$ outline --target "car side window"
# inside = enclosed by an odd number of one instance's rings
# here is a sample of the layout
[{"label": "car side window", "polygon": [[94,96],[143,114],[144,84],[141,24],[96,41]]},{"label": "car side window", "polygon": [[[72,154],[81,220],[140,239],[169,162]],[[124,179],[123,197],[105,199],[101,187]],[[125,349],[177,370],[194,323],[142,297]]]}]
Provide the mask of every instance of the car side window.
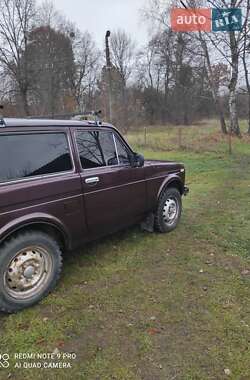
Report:
[{"label": "car side window", "polygon": [[6,182],[30,177],[53,174],[69,171],[73,169],[69,147],[67,138],[65,133],[36,133],[30,134],[27,133],[23,134],[0,135],[0,162],[4,162],[4,165],[1,165],[0,170],[0,182]]},{"label": "car side window", "polygon": [[115,138],[117,150],[119,161],[120,164],[123,165],[130,165],[130,156],[128,151],[124,144],[122,142],[116,134],[115,137]]},{"label": "car side window", "polygon": [[76,140],[81,163],[82,169],[90,169],[100,167],[117,165],[118,161],[113,137],[113,133],[108,131],[100,131],[95,130],[91,131],[76,131]]}]

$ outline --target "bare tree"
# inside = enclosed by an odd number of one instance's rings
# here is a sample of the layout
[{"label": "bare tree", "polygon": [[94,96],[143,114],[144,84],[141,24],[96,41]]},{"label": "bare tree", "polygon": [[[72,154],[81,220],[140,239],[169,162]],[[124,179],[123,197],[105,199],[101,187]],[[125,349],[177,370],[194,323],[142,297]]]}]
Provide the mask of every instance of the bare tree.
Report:
[{"label": "bare tree", "polygon": [[[220,119],[221,129],[222,133],[226,133],[227,131],[223,107],[221,103],[220,97],[215,84],[213,76],[212,64],[211,59],[211,55],[209,51],[207,38],[204,33],[199,32],[197,35],[193,35],[193,40],[194,46],[190,50],[194,60],[195,56],[204,57],[206,64],[206,73],[211,91],[214,101],[216,109]],[[196,6],[202,5],[200,1],[192,0],[187,0],[186,3],[182,1],[173,1],[170,5],[167,1],[161,2],[154,0],[150,0],[148,7],[144,8],[143,13],[144,17],[148,20],[152,21],[158,25],[157,28],[162,29],[162,25],[165,30],[171,30],[169,23],[169,16],[171,5],[188,7],[193,8]],[[165,53],[168,66],[169,64],[168,51],[169,49],[165,48]],[[169,84],[169,69],[166,73],[166,85]],[[201,49],[200,49],[195,42],[195,38],[199,42]],[[186,35],[189,33],[185,33]],[[170,41],[170,37],[168,40]]]},{"label": "bare tree", "polygon": [[9,79],[8,73],[7,73],[5,68],[2,68],[0,65],[0,104],[3,105],[6,101],[6,104],[9,100],[10,95],[12,91],[12,82],[10,77]]},{"label": "bare tree", "polygon": [[201,32],[198,33],[199,39],[203,53],[205,58],[207,75],[214,102],[220,120],[221,132],[225,134],[227,133],[227,127],[225,119],[224,111],[218,91],[218,86],[217,88],[213,73],[213,69],[211,61],[211,57],[209,51],[207,41],[204,34]]},{"label": "bare tree", "polygon": [[44,0],[38,7],[38,11],[36,17],[36,22],[37,26],[51,26],[49,27],[54,28],[58,25],[58,20],[60,17],[59,13],[56,9],[53,2],[48,0]]},{"label": "bare tree", "polygon": [[135,44],[132,40],[130,36],[127,35],[125,31],[119,29],[119,30],[111,34],[111,47],[112,63],[119,72],[121,76],[124,83],[124,87],[126,87],[127,80],[129,79],[132,73],[134,65],[135,53]]},{"label": "bare tree", "polygon": [[248,23],[247,25],[246,23],[243,38],[242,57],[241,55],[244,71],[246,86],[248,101],[248,134],[250,134],[250,82],[248,66],[249,65],[250,45],[250,31]]},{"label": "bare tree", "polygon": [[150,124],[154,124],[154,123],[158,117],[160,89],[160,80],[162,68],[159,62],[157,55],[157,49],[156,38],[154,38],[139,52],[137,56],[136,71],[136,78],[138,85],[144,93],[143,100],[144,105],[146,112],[147,119],[149,120]]},{"label": "bare tree", "polygon": [[207,35],[211,42],[213,47],[217,50],[222,57],[222,59],[230,65],[230,77],[228,86],[229,92],[229,101],[230,129],[231,133],[240,136],[241,133],[238,119],[237,102],[237,90],[238,86],[240,57],[243,46],[244,34],[245,28],[248,22],[248,18],[250,13],[250,0],[232,0],[228,1],[224,0],[207,0],[207,3],[218,9],[234,9],[242,7],[243,11],[243,25],[241,29],[237,31],[232,29],[227,32],[215,33],[209,33]]},{"label": "bare tree", "polygon": [[29,36],[30,42],[24,55],[23,59],[28,62],[28,71],[31,83],[32,99],[32,105],[35,113],[47,114],[54,115],[55,113],[68,112],[73,110],[67,105],[70,102],[72,78],[74,74],[74,60],[71,39],[63,33],[55,30],[48,26],[44,26],[33,29]]},{"label": "bare tree", "polygon": [[46,0],[41,3],[41,4],[37,6],[36,21],[36,25],[37,27],[42,26],[48,26],[53,29],[57,31],[64,32],[62,33],[68,34],[70,30],[74,29],[73,24],[66,18],[62,12],[57,10],[53,1],[51,0]]},{"label": "bare tree", "polygon": [[[106,44],[106,63],[102,70],[100,85],[100,88],[102,96],[102,101],[106,114],[111,121],[112,122],[116,122],[123,131],[127,131],[129,126],[128,113],[128,91],[127,82],[131,76],[133,68],[135,56],[134,54],[135,46],[131,38],[122,30],[114,32],[107,31],[105,40]],[[108,44],[110,40],[112,44]]]},{"label": "bare tree", "polygon": [[[211,91],[213,98],[216,110],[218,114],[220,121],[221,128],[221,132],[225,134],[227,133],[227,127],[225,119],[224,111],[218,91],[218,90],[214,76],[212,64],[211,54],[208,45],[209,42],[207,37],[206,39],[206,34],[200,31],[195,35],[200,44],[201,50],[202,50],[206,65],[206,73]],[[196,7],[200,7],[204,5],[204,0],[186,0],[186,4],[184,1],[180,1],[180,4],[186,8],[188,7],[195,9]]]},{"label": "bare tree", "polygon": [[79,31],[75,31],[75,36],[73,45],[74,59],[74,74],[72,78],[72,90],[79,112],[84,112],[86,107],[86,98],[90,97],[94,87],[96,86],[97,78],[100,67],[100,53],[95,44],[91,36],[88,32],[80,33]]},{"label": "bare tree", "polygon": [[64,15],[56,9],[53,2],[46,0],[41,5],[38,12],[37,21],[38,25],[43,26],[45,25],[58,32],[62,33],[70,39],[74,56],[74,61],[72,65],[71,88],[71,92],[78,112],[85,112],[87,107],[92,106],[98,76],[100,71],[100,53],[91,35],[87,32],[80,32],[70,20],[66,19]]},{"label": "bare tree", "polygon": [[31,28],[35,13],[33,0],[0,0],[1,13],[0,14],[0,62],[7,72],[9,76],[11,76],[15,82],[18,92],[21,98],[24,114],[29,115],[28,98],[28,93],[29,87],[27,65],[27,61],[23,59],[23,53],[27,50],[28,40],[28,35]]}]

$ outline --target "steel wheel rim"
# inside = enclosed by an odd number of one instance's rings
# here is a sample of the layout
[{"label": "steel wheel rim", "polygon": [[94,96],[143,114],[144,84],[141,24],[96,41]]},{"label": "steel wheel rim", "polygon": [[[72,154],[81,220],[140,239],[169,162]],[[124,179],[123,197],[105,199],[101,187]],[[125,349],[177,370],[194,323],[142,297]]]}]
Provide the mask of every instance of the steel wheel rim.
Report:
[{"label": "steel wheel rim", "polygon": [[9,263],[4,274],[4,282],[5,288],[8,294],[15,299],[24,300],[35,296],[44,289],[51,274],[52,270],[52,262],[51,257],[47,250],[39,246],[31,246],[19,251]]},{"label": "steel wheel rim", "polygon": [[176,198],[172,197],[171,197],[166,200],[166,201],[163,208],[163,219],[165,224],[169,226],[173,225],[175,222],[178,216],[179,212],[179,204]]}]

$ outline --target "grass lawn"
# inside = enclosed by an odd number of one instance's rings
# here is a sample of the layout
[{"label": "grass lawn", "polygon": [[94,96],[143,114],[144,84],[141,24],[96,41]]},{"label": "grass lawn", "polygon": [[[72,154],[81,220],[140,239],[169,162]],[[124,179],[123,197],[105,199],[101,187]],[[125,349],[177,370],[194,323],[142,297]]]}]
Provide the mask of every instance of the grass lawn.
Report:
[{"label": "grass lawn", "polygon": [[[187,168],[187,181],[191,190],[190,195],[184,199],[184,209],[182,221],[178,229],[169,235],[143,233],[138,226],[88,245],[82,251],[65,258],[63,275],[55,291],[39,305],[15,315],[1,315],[0,340],[0,353],[8,352],[11,356],[11,366],[7,369],[0,369],[0,379],[30,379],[143,380],[163,380],[250,379],[250,169],[250,139],[244,136],[241,140],[233,139],[233,156],[228,156],[226,139],[218,134],[213,122],[196,127],[182,128],[180,149],[176,149],[181,137],[174,129],[160,128],[149,128],[146,147],[144,147],[144,131],[130,133],[128,139],[137,151],[144,153],[147,158],[183,161]],[[18,352],[57,352],[77,353],[71,369],[21,369],[13,367],[13,353]]]}]

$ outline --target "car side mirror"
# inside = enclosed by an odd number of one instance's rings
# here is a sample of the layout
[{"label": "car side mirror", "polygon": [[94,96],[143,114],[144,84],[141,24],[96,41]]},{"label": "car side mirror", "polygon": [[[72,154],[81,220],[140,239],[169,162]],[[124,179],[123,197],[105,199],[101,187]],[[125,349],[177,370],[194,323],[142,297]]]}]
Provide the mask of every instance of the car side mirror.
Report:
[{"label": "car side mirror", "polygon": [[136,153],[134,153],[131,157],[131,165],[133,168],[142,167],[144,166],[144,161],[145,163],[144,157],[143,155]]}]

